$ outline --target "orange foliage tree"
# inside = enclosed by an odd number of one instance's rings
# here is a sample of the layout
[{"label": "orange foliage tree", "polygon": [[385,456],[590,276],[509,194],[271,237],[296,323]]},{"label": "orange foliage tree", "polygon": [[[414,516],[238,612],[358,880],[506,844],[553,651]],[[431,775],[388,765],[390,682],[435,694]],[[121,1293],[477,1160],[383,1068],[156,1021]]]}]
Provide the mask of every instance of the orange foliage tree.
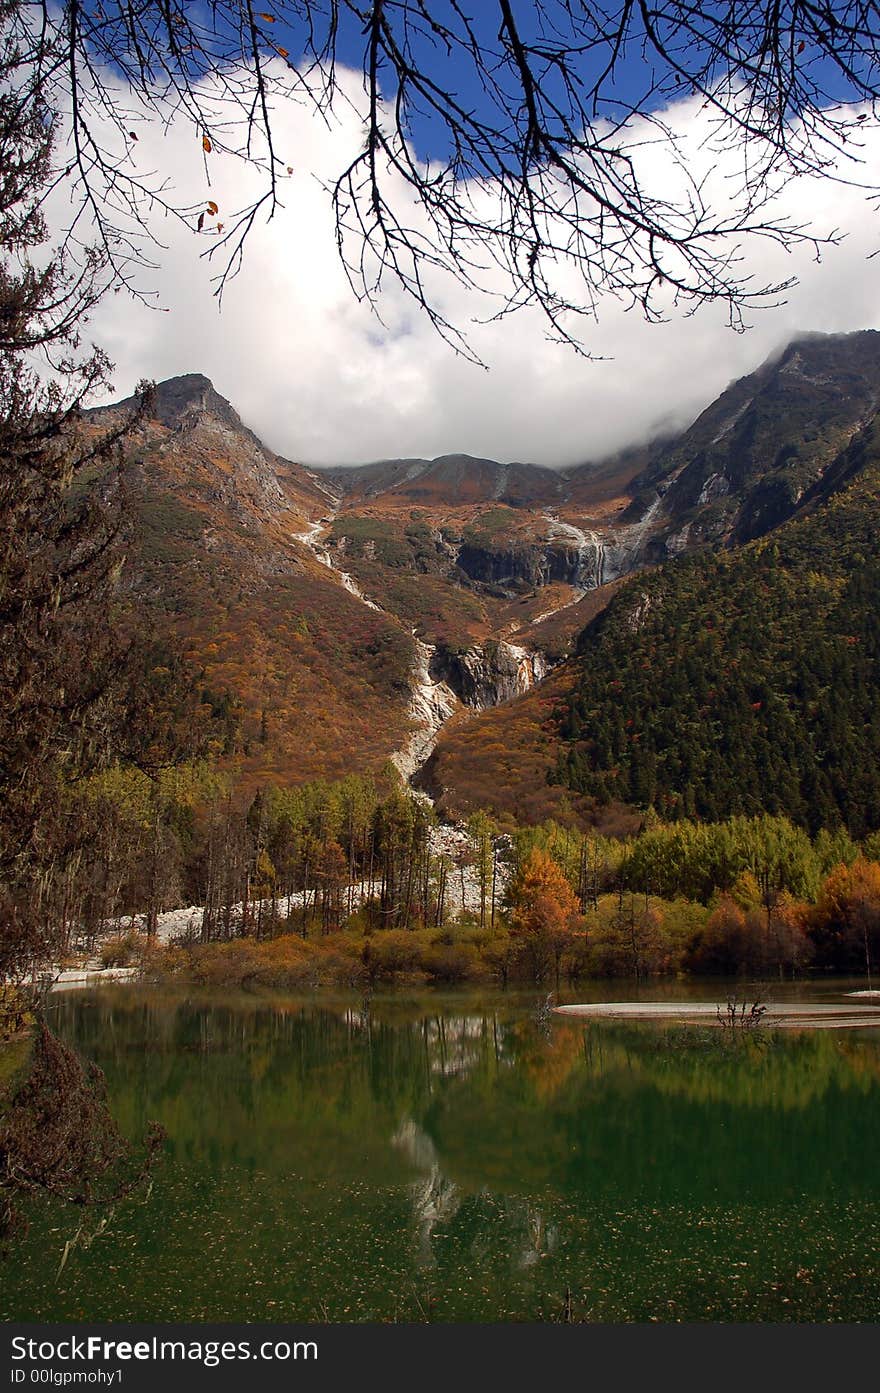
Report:
[{"label": "orange foliage tree", "polygon": [[507,893],[512,935],[518,943],[521,955],[536,982],[544,981],[552,967],[558,984],[561,962],[566,949],[571,945],[580,920],[578,902],[564,871],[546,851],[536,847],[532,849],[511,881]]},{"label": "orange foliage tree", "polygon": [[746,972],[763,973],[776,970],[781,978],[785,972],[795,973],[811,959],[812,946],[805,932],[805,922],[809,911],[803,903],[783,893],[771,911],[747,901],[748,883],[742,876],[733,892],[720,897],[703,929],[692,944],[685,960],[685,966],[697,972],[714,972],[730,975]]},{"label": "orange foliage tree", "polygon": [[880,953],[880,863],[859,856],[849,867],[842,863],[835,866],[824,882],[812,916],[811,927],[820,954],[831,966],[850,970],[863,964],[869,977]]}]

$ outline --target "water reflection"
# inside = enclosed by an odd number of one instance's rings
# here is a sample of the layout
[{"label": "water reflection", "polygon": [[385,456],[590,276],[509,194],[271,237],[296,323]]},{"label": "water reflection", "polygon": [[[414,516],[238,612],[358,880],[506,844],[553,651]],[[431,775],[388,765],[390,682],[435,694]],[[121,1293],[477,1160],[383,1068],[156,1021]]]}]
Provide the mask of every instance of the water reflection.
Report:
[{"label": "water reflection", "polygon": [[880,1144],[880,1036],[804,1034],[731,1046],[716,1034],[543,1019],[533,1000],[476,995],[307,1003],[278,999],[166,997],[127,990],[61,1002],[56,1028],[106,1071],[115,1116],[133,1136],[154,1116],[169,1130],[169,1152],[149,1206],[130,1208],[57,1286],[51,1279],[62,1234],[57,1215],[37,1211],[28,1245],[4,1273],[0,1315],[34,1318],[349,1319],[547,1319],[557,1313],[567,1292],[574,1293],[575,1317],[594,1319],[875,1319],[880,1219],[875,1160]]},{"label": "water reflection", "polygon": [[423,1175],[409,1187],[412,1200],[415,1257],[420,1268],[425,1269],[437,1266],[432,1239],[437,1226],[450,1220],[457,1214],[462,1202],[458,1186],[444,1175],[432,1140],[410,1117],[401,1123],[392,1139],[392,1144],[400,1149]]}]

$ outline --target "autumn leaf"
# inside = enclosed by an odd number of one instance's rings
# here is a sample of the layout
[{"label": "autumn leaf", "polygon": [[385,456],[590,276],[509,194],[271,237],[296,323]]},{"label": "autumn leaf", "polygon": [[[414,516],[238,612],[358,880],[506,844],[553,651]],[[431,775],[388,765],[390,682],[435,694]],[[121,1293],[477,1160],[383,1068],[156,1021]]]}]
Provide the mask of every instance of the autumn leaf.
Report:
[{"label": "autumn leaf", "polygon": [[209,215],[214,216],[217,214],[219,210],[216,201],[210,200],[207,204],[207,211]]},{"label": "autumn leaf", "polygon": [[288,51],[286,48],[280,46],[276,46],[276,51],[281,57],[285,59],[289,56]]},{"label": "autumn leaf", "polygon": [[138,138],[137,134],[133,131],[128,131],[128,135],[131,140],[137,142]]},{"label": "autumn leaf", "polygon": [[294,171],[292,166],[288,165],[286,168],[287,168],[287,173],[291,175]]},{"label": "autumn leaf", "polygon": [[212,151],[212,144],[208,136],[204,135],[202,139],[202,147],[204,152],[209,153]]},{"label": "autumn leaf", "polygon": [[798,45],[797,52],[799,54],[804,51],[805,47],[805,41],[802,39]]},{"label": "autumn leaf", "polygon": [[270,14],[265,12],[261,12],[259,17],[268,23],[275,23],[275,17]]},{"label": "autumn leaf", "polygon": [[203,226],[205,215],[203,211],[199,216],[197,223],[197,231],[201,232]]},{"label": "autumn leaf", "polygon": [[221,233],[224,227],[224,223],[218,221],[216,232]]}]

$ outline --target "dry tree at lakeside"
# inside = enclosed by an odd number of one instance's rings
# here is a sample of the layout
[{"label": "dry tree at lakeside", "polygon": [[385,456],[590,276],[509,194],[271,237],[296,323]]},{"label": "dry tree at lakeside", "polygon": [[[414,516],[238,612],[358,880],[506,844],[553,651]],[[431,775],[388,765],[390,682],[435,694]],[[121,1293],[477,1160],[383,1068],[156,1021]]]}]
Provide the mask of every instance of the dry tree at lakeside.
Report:
[{"label": "dry tree at lakeside", "polygon": [[[688,3],[684,0],[542,0],[528,4],[507,0],[463,6],[456,0],[262,0],[218,0],[204,6],[148,0],[71,0],[59,7],[29,2],[12,11],[22,57],[42,98],[71,117],[58,179],[73,190],[72,242],[97,238],[116,279],[141,294],[158,214],[171,214],[208,233],[220,288],[239,265],[249,228],[280,205],[298,154],[279,145],[277,113],[285,97],[302,102],[327,121],[354,108],[362,122],[362,143],[326,187],[336,215],[339,249],[355,293],[375,303],[385,279],[394,279],[458,349],[472,351],[443,310],[444,276],[495,294],[498,315],[531,303],[544,311],[550,333],[580,347],[600,297],[615,293],[651,317],[720,300],[737,327],[745,310],[773,298],[784,286],[759,283],[744,273],[737,248],[742,238],[756,234],[788,246],[826,234],[781,218],[772,195],[787,178],[807,173],[864,182],[859,136],[878,100],[879,7],[861,3]],[[249,206],[219,212],[213,197],[171,186],[138,158],[138,130],[175,119],[187,121],[204,154],[206,176],[223,153],[243,159],[262,171],[261,189]],[[677,138],[669,108],[684,99],[704,113],[706,171],[719,150],[740,150],[739,179],[727,178],[721,207]],[[646,145],[665,151],[665,174],[658,181]]]}]

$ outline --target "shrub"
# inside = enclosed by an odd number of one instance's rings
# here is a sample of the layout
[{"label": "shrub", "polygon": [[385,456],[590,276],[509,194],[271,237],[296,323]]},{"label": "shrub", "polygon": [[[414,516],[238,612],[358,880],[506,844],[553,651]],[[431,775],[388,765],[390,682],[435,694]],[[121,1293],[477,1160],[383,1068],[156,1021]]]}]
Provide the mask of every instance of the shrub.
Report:
[{"label": "shrub", "polygon": [[430,980],[447,984],[461,983],[484,975],[485,971],[474,946],[466,943],[452,944],[437,943],[421,956],[421,965]]},{"label": "shrub", "polygon": [[0,982],[0,1042],[10,1039],[32,1025],[34,1021],[29,994],[18,985]]},{"label": "shrub", "polygon": [[130,966],[138,960],[141,946],[141,939],[136,930],[130,930],[124,933],[117,934],[105,940],[101,945],[99,951],[99,958],[103,968],[121,967]]},{"label": "shrub", "polygon": [[414,972],[418,967],[425,951],[433,942],[433,935],[424,931],[396,930],[384,930],[370,937],[364,947],[363,954],[364,965],[371,979],[379,978],[392,979],[397,976]]}]

